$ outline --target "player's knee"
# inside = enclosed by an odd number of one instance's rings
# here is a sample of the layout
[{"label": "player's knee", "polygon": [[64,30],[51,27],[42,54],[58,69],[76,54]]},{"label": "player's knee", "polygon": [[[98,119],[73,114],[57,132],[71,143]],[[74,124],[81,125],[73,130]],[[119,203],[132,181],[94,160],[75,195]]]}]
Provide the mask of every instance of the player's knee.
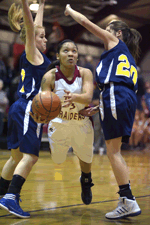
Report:
[{"label": "player's knee", "polygon": [[32,162],[33,166],[38,160],[38,157],[37,156],[33,156],[32,158]]},{"label": "player's knee", "polygon": [[30,154],[24,154],[23,157],[23,161],[27,164],[31,165],[32,167],[38,160],[38,156]]},{"label": "player's knee", "polygon": [[111,161],[115,161],[113,160],[118,159],[119,156],[120,158],[120,154],[121,155],[119,150],[117,151],[118,150],[114,151],[116,150],[112,151],[107,151],[107,155],[109,160]]},{"label": "player's knee", "polygon": [[10,160],[11,164],[16,166],[19,162],[20,162],[21,158],[19,158],[11,156],[9,160]]}]

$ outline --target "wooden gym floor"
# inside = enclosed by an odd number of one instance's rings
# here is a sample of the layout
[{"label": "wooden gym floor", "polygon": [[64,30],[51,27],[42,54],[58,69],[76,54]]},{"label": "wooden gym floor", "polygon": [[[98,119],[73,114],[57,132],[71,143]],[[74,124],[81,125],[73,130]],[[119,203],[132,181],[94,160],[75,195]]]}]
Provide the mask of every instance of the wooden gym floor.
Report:
[{"label": "wooden gym floor", "polygon": [[[82,203],[80,195],[81,195],[81,190],[79,181],[80,171],[79,163],[77,157],[72,153],[68,153],[67,159],[63,164],[59,165],[54,164],[48,151],[40,151],[40,155],[39,160],[33,168],[33,169],[22,189],[21,196],[22,201],[20,204],[24,211],[28,211],[32,214],[30,219],[20,219],[8,213],[4,210],[0,209],[0,225],[30,225],[34,224],[39,225],[94,225],[98,224],[101,225],[127,225],[150,225],[150,146],[141,151],[127,151],[123,150],[122,153],[128,165],[130,172],[130,177],[132,190],[142,211],[142,214],[136,217],[119,220],[108,220],[104,217],[106,213],[116,208],[118,199],[118,194],[116,194],[118,190],[116,182],[106,155],[94,155],[92,169],[94,187],[92,187],[93,196],[93,200],[91,204],[87,206]],[[9,157],[10,152],[6,150],[0,150],[0,172],[4,164]]]}]

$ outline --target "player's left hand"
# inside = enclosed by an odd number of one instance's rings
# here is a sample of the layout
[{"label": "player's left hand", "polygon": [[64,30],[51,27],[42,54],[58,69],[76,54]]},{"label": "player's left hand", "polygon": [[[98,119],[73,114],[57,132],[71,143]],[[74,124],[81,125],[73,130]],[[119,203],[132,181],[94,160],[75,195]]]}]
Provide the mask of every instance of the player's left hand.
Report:
[{"label": "player's left hand", "polygon": [[45,124],[49,123],[49,120],[45,119],[42,119],[40,115],[39,117],[37,114],[30,111],[29,113],[30,115],[36,123],[41,123]]},{"label": "player's left hand", "polygon": [[67,107],[71,105],[73,100],[73,93],[72,93],[69,91],[64,90],[64,91],[66,94],[64,96],[64,100],[65,98],[64,103],[62,106],[63,107]]}]

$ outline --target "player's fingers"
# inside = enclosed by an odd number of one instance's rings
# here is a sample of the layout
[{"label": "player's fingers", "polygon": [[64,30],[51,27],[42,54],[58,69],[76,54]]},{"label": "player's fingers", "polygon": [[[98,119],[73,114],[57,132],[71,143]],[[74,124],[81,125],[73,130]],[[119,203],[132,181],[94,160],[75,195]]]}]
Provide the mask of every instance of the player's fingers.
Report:
[{"label": "player's fingers", "polygon": [[31,117],[33,117],[33,113],[30,111],[29,113]]},{"label": "player's fingers", "polygon": [[65,103],[61,106],[64,107],[69,107],[70,103],[68,102],[66,103]]},{"label": "player's fingers", "polygon": [[69,96],[65,98],[64,101],[65,102],[70,102],[71,104],[72,100],[72,98],[73,97]]},{"label": "player's fingers", "polygon": [[63,98],[64,96],[65,100],[67,100],[71,98],[71,96],[69,95],[64,95]]},{"label": "player's fingers", "polygon": [[29,112],[30,116],[35,120],[36,118],[36,114],[32,113],[34,112]]},{"label": "player's fingers", "polygon": [[65,90],[63,91],[67,94],[70,94],[70,91]]}]

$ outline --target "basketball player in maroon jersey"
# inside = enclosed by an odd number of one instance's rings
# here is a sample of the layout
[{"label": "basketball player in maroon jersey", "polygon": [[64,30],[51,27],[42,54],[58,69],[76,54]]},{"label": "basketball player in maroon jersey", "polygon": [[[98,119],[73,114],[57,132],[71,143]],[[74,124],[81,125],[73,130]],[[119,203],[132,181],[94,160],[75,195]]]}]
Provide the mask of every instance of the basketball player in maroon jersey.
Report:
[{"label": "basketball player in maroon jersey", "polygon": [[[52,158],[54,162],[59,164],[64,162],[68,151],[69,147],[73,148],[74,152],[79,159],[81,170],[81,177],[80,179],[82,191],[81,196],[83,202],[87,205],[91,203],[92,199],[92,195],[91,188],[93,185],[91,175],[91,166],[93,154],[93,130],[92,123],[89,117],[83,116],[78,112],[88,106],[92,99],[93,95],[93,76],[90,70],[85,68],[79,67],[77,66],[78,54],[78,50],[76,45],[72,40],[67,39],[58,44],[57,55],[57,60],[49,65],[48,72],[44,76],[42,80],[41,87],[42,91],[52,91],[58,95],[61,100],[63,106],[61,111],[59,115],[49,123],[48,134]],[[39,118],[35,115],[33,115],[34,120],[39,123],[40,122],[40,116]]]}]

